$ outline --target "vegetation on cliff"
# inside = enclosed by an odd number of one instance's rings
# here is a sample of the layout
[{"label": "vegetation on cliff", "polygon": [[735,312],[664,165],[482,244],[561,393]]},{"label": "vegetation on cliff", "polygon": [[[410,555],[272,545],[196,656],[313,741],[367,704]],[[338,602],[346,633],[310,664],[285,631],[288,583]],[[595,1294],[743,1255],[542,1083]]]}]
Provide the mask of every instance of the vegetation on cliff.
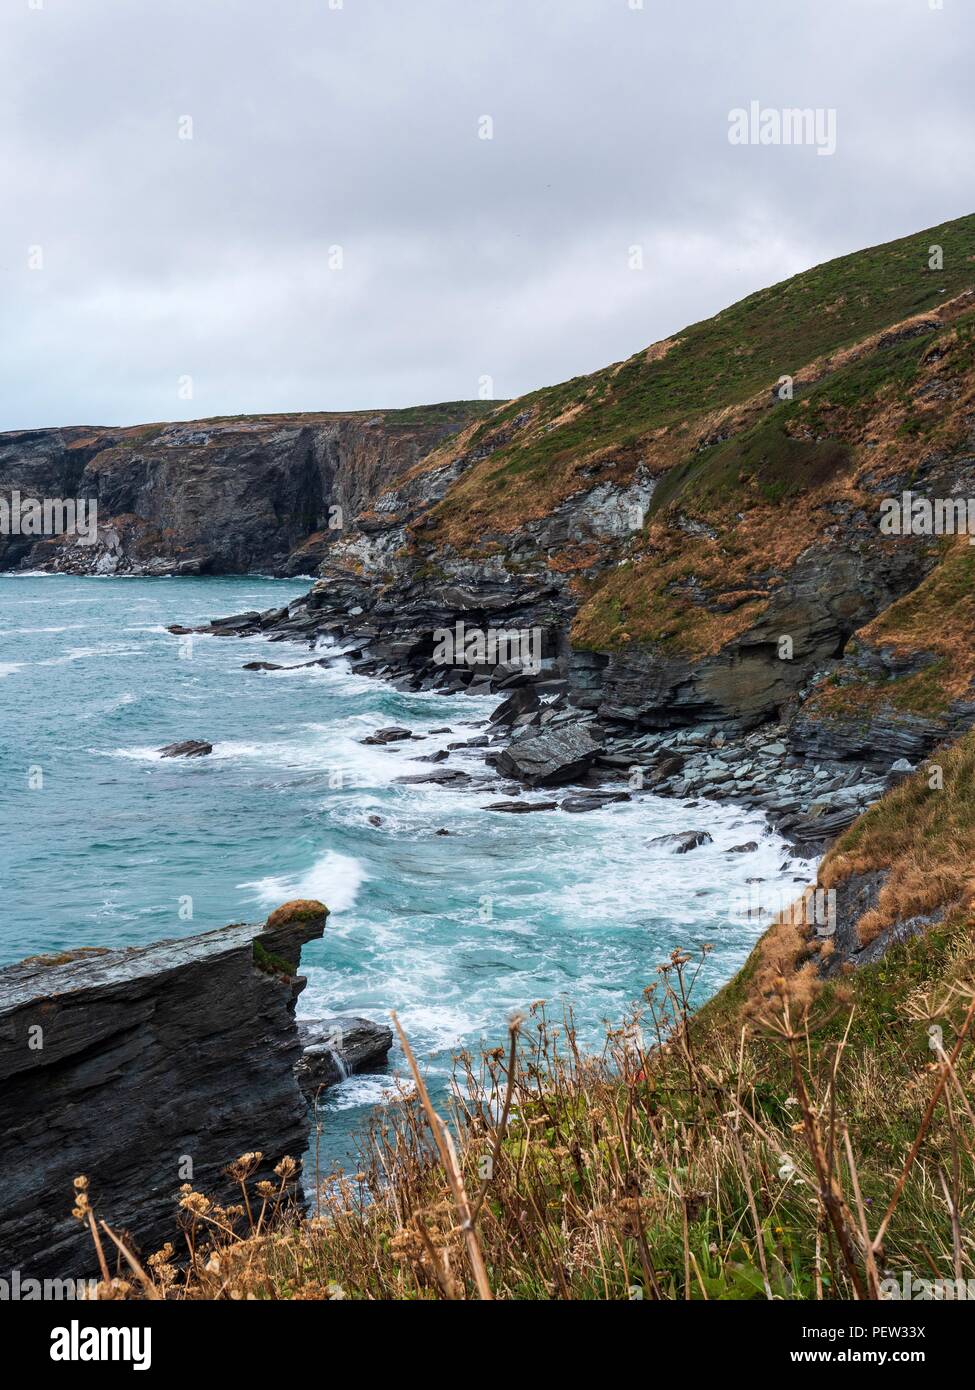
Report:
[{"label": "vegetation on cliff", "polygon": [[[968,216],[879,247],[850,254],[756,293],[714,316],[599,372],[531,393],[505,405],[463,440],[464,448],[485,451],[430,515],[423,533],[425,544],[439,540],[475,547],[486,532],[507,533],[546,513],[582,483],[629,474],[644,457],[655,475],[685,461],[702,442],[722,432],[744,405],[764,403],[783,374],[800,381],[830,369],[857,345],[874,338],[883,345],[884,330],[902,321],[929,313],[975,284],[975,216]],[[943,269],[930,269],[933,246],[943,249]],[[447,453],[443,448],[418,467],[431,467]],[[529,418],[512,433],[511,424],[528,414]]]},{"label": "vegetation on cliff", "polygon": [[435,1112],[405,1038],[412,1077],[364,1138],[360,1173],[323,1179],[314,1215],[301,1216],[287,1205],[288,1163],[275,1182],[249,1180],[261,1156],[245,1155],[227,1170],[242,1190],[239,1204],[221,1207],[187,1186],[179,1202],[188,1263],[171,1246],[143,1263],[114,1248],[102,1295],[175,1298],[556,1299],[834,1299],[876,1297],[902,1278],[964,1280],[975,1278],[975,1251],[968,1233],[975,1196],[975,1042],[975,921],[973,889],[975,735],[932,762],[943,771],[939,789],[926,767],[865,814],[825,859],[819,883],[828,889],[881,866],[888,874],[878,902],[849,924],[863,941],[923,909],[934,923],[869,964],[838,963],[833,943],[784,914],[764,936],[737,977],[697,1013],[692,1012],[698,959],[676,951],[625,1025],[610,1032],[601,1057],[581,1054],[570,1017],[552,1022],[541,1002],[512,1022],[508,1046],[459,1060],[455,1103],[447,1120]]}]

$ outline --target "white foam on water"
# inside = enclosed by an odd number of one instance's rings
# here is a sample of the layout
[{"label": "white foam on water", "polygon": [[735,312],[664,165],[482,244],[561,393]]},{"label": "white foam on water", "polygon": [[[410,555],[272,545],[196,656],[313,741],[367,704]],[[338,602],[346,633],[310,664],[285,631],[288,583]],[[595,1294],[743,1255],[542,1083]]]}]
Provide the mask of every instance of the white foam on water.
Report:
[{"label": "white foam on water", "polygon": [[242,883],[238,887],[253,891],[256,900],[264,906],[275,907],[292,899],[315,899],[325,903],[332,914],[346,911],[354,904],[365,875],[362,865],[353,857],[330,850],[323,854],[306,872],[293,875],[270,876]]},{"label": "white foam on water", "polygon": [[39,666],[60,666],[95,657],[122,656],[141,655],[141,649],[121,646],[109,643],[101,646],[72,648],[61,656],[46,659],[38,663]]},{"label": "white foam on water", "polygon": [[15,673],[23,668],[26,663],[20,662],[4,662],[0,664],[0,679]]},{"label": "white foam on water", "polygon": [[82,623],[72,623],[58,626],[25,627],[9,629],[4,635],[9,636],[24,636],[62,633],[71,629],[86,628],[88,624]]},{"label": "white foam on water", "polygon": [[130,691],[126,691],[111,699],[104,703],[100,708],[100,712],[104,714],[111,714],[138,702],[140,698],[136,693]]},{"label": "white foam on water", "polygon": [[[396,1103],[411,1095],[414,1089],[412,1081],[407,1078],[400,1078],[388,1073],[358,1073],[350,1076],[323,1093],[319,1103],[319,1112],[340,1111],[365,1107],[372,1108]],[[309,1173],[306,1178],[314,1175]]]},{"label": "white foam on water", "polygon": [[[151,747],[131,747],[129,748],[118,748],[107,751],[95,748],[91,748],[87,750],[90,754],[136,761],[157,762],[163,758],[159,748]],[[185,760],[171,759],[174,764]],[[195,762],[197,759],[190,759],[185,761]]]}]

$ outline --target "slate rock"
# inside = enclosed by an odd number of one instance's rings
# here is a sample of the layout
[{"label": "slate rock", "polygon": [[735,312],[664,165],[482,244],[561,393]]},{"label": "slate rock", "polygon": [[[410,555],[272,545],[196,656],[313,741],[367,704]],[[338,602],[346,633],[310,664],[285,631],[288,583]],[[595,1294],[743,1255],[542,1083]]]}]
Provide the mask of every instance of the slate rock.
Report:
[{"label": "slate rock", "polygon": [[684,854],[702,845],[712,842],[712,837],[707,831],[689,831],[669,834],[656,837],[647,842],[648,847],[658,845],[672,848],[675,853]]},{"label": "slate rock", "polygon": [[406,740],[412,738],[412,730],[396,726],[378,730],[359,741],[365,745],[383,745],[397,741]]},{"label": "slate rock", "polygon": [[503,801],[488,805],[483,809],[499,812],[518,814],[534,812],[549,811],[557,809],[558,803],[554,801],[531,802],[513,801]]},{"label": "slate rock", "polygon": [[592,791],[576,796],[569,796],[561,802],[561,809],[566,812],[573,813],[583,813],[598,810],[609,804],[631,801],[630,793],[623,791]]},{"label": "slate rock", "polygon": [[[33,958],[0,970],[0,1107],[0,1162],[4,1176],[4,1198],[0,1208],[0,1269],[20,1268],[37,1277],[86,1278],[98,1271],[89,1231],[70,1214],[73,1177],[87,1174],[98,1212],[115,1230],[127,1230],[144,1258],[168,1239],[179,1243],[177,1154],[194,1156],[194,1184],[217,1202],[235,1201],[240,1193],[222,1171],[237,1155],[260,1148],[264,1154],[257,1176],[275,1181],[272,1168],[286,1153],[299,1162],[309,1143],[309,1113],[293,1072],[302,1051],[293,1013],[305,980],[298,972],[301,946],[323,933],[327,913],[321,904],[303,900],[276,910],[264,924],[234,926],[141,947]],[[41,1050],[28,1045],[39,1028],[45,1044]]]},{"label": "slate rock", "polygon": [[298,1020],[297,1029],[303,1052],[294,1069],[297,1081],[306,1096],[313,1100],[320,1090],[337,1084],[352,1074],[384,1069],[394,1037],[390,1028],[361,1017],[332,1017],[314,1020]]},{"label": "slate rock", "polygon": [[594,742],[586,728],[577,723],[572,723],[531,736],[519,738],[500,753],[496,761],[497,768],[503,775],[516,777],[531,786],[553,786],[573,780],[587,771],[601,751],[600,746]]},{"label": "slate rock", "polygon": [[190,758],[206,756],[212,753],[213,744],[202,740],[187,740],[168,745],[158,750],[162,757],[168,758],[177,757],[185,757]]}]

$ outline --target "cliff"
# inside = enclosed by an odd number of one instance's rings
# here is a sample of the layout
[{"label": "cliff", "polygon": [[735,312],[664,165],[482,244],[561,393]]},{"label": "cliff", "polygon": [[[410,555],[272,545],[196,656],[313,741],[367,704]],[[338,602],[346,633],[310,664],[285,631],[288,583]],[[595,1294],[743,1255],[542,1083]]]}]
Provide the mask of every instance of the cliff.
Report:
[{"label": "cliff", "polygon": [[263,1147],[262,1177],[286,1154],[301,1162],[309,1135],[308,1110],[292,1070],[302,1051],[293,1011],[305,979],[297,974],[301,945],[323,933],[327,910],[318,903],[294,903],[280,909],[261,925],[236,925],[197,936],[124,950],[35,958],[0,970],[0,1157],[5,1180],[0,1219],[0,1271],[16,1268],[33,1277],[81,1277],[93,1273],[91,1234],[71,1214],[74,1177],[87,1175],[93,1204],[114,1229],[130,1230],[146,1255],[174,1236],[177,1193],[183,1182],[201,1185],[227,1202],[235,1196],[221,1170],[239,1155]]},{"label": "cliff", "polygon": [[234,573],[258,569],[273,574],[312,572],[354,517],[454,430],[491,407],[480,402],[460,402],[396,411],[240,417],[114,429],[75,427],[0,434],[0,497],[96,500],[99,537],[94,545],[81,545],[64,536],[0,535],[0,569],[38,568],[106,574]]},{"label": "cliff", "polygon": [[975,217],[968,217],[809,270],[604,370],[506,403],[441,445],[381,493],[330,550],[306,605],[304,630],[348,637],[361,648],[362,669],[394,673],[408,689],[441,689],[462,679],[435,662],[433,631],[461,620],[471,626],[539,627],[548,676],[567,680],[569,705],[591,715],[609,736],[710,724],[736,734],[778,720],[791,755],[888,765],[903,756],[915,761],[941,739],[958,735],[974,721],[975,554],[965,534],[938,534],[905,520],[895,531],[881,525],[885,505],[909,492],[924,505],[975,497]]}]

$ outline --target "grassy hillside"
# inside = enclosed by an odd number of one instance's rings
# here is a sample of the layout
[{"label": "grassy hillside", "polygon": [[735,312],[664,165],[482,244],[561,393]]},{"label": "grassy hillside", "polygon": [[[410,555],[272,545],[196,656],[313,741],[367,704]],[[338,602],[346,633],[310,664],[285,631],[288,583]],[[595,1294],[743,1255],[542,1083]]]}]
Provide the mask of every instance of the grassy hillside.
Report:
[{"label": "grassy hillside", "polygon": [[[803,369],[905,319],[930,311],[975,283],[975,218],[974,214],[879,247],[845,256],[757,293],[713,317],[602,371],[535,392],[508,404],[477,428],[467,446],[477,448],[529,410],[532,417],[508,441],[466,474],[432,516],[424,537],[474,545],[484,528],[503,533],[544,512],[576,485],[581,468],[598,462],[611,477],[644,458],[654,473],[668,470],[699,438],[707,419],[772,389],[782,375],[799,376]],[[943,247],[944,269],[929,270],[930,247]]]},{"label": "grassy hillside", "polygon": [[[763,613],[771,592],[802,551],[816,542],[828,545],[839,512],[877,515],[879,478],[899,478],[908,486],[922,456],[940,450],[947,456],[964,448],[975,408],[975,305],[962,298],[947,303],[935,318],[888,342],[873,342],[802,390],[793,400],[769,403],[727,440],[690,456],[667,471],[653,494],[646,527],[622,567],[586,586],[572,637],[578,645],[609,650],[631,640],[663,641],[693,656],[713,651]],[[946,610],[968,563],[952,555],[949,572],[880,623],[876,634],[890,640],[912,611],[938,601]],[[707,609],[687,593],[694,581],[715,597]],[[676,523],[684,517],[705,524],[696,537]],[[714,609],[730,613],[723,622],[714,623]],[[891,549],[905,542],[896,536],[885,543]],[[951,626],[964,625],[964,615],[956,613]]]}]

